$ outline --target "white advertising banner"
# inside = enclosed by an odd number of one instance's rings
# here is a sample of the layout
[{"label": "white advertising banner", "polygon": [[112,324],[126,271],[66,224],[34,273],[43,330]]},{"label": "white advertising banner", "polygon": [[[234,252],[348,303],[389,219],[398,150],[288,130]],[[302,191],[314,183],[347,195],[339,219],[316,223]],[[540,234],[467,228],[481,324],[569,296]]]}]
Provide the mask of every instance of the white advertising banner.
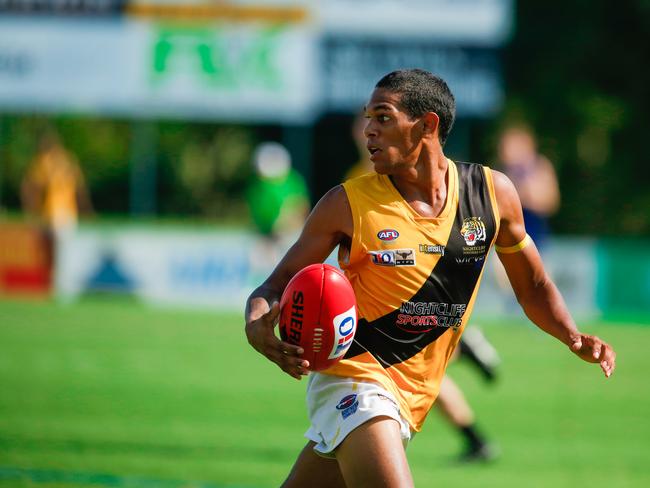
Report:
[{"label": "white advertising banner", "polygon": [[277,259],[270,250],[252,234],[243,232],[206,232],[151,230],[113,230],[83,227],[72,233],[60,236],[57,242],[55,285],[57,296],[65,300],[73,299],[86,292],[110,292],[132,294],[154,304],[208,307],[223,309],[241,309],[247,296],[271,271]]},{"label": "white advertising banner", "polygon": [[381,35],[383,39],[421,37],[431,41],[460,42],[466,45],[486,45],[493,46],[501,44],[509,37],[512,28],[513,8],[513,0],[411,0],[407,2],[403,0],[324,0],[313,3],[315,14],[326,33],[330,34],[361,35]]},{"label": "white advertising banner", "polygon": [[5,109],[23,111],[36,110],[96,113],[139,117],[183,117],[245,121],[250,119],[301,123],[312,116],[318,94],[316,75],[318,68],[314,35],[310,29],[300,24],[197,22],[188,23],[147,21],[125,18],[97,19],[0,17],[0,106]]},{"label": "white advertising banner", "polygon": [[[250,232],[221,230],[211,231],[126,229],[118,230],[109,228],[81,226],[76,232],[61,236],[57,242],[55,285],[57,295],[64,300],[71,300],[87,292],[111,292],[133,294],[152,304],[203,307],[218,309],[242,310],[247,295],[267,277],[296,236],[288,237],[284,245],[274,246]],[[558,286],[572,312],[578,317],[593,316],[599,313],[596,300],[597,292],[596,242],[588,239],[558,239],[551,241],[543,254],[547,269]],[[480,323],[481,317],[509,316],[524,316],[505,277],[500,275],[495,262],[496,256],[492,253],[487,263],[472,322]],[[337,265],[334,252],[327,260],[328,264]]]}]

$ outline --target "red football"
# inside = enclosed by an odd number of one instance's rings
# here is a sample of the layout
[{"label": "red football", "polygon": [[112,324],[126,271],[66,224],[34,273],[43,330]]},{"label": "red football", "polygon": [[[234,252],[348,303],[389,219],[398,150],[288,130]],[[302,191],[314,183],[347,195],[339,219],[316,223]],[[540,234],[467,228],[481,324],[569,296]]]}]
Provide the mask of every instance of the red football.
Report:
[{"label": "red football", "polygon": [[355,295],[347,278],[336,268],[327,264],[313,264],[299,271],[290,281],[284,291],[280,303],[281,310],[279,325],[282,340],[292,344],[301,346],[304,350],[303,358],[309,361],[310,365],[309,369],[313,371],[321,371],[333,365],[343,357],[352,343],[357,323],[357,315]]}]

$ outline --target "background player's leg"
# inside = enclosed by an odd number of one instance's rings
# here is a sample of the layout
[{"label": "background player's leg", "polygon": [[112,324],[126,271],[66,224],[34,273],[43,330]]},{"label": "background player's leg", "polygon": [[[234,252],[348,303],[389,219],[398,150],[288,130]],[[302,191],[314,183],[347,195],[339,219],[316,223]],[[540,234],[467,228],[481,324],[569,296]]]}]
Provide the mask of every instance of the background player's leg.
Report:
[{"label": "background player's leg", "polygon": [[445,375],[441,383],[439,394],[434,404],[443,415],[455,426],[467,426],[474,423],[474,414],[461,390],[449,376]]},{"label": "background player's leg", "polygon": [[406,488],[413,487],[413,481],[401,438],[399,422],[389,417],[381,416],[372,419],[353,430],[336,450],[336,456],[343,476],[348,486],[356,488]]},{"label": "background player's leg", "polygon": [[302,488],[306,487],[321,488],[346,488],[339,466],[336,459],[329,459],[316,454],[313,450],[315,443],[310,441],[300,453],[288,477],[283,484],[281,488]]},{"label": "background player's leg", "polygon": [[488,443],[483,435],[476,426],[474,414],[465,397],[460,388],[446,374],[443,378],[439,394],[434,405],[463,436],[466,442],[466,449],[460,460],[467,461],[491,460],[497,456],[497,452],[494,447]]},{"label": "background player's leg", "polygon": [[459,351],[460,357],[468,359],[471,363],[479,369],[487,381],[492,382],[496,379],[497,373],[497,368],[500,362],[499,356],[496,350],[479,329],[475,327],[468,327],[462,335],[458,348],[454,351]]}]

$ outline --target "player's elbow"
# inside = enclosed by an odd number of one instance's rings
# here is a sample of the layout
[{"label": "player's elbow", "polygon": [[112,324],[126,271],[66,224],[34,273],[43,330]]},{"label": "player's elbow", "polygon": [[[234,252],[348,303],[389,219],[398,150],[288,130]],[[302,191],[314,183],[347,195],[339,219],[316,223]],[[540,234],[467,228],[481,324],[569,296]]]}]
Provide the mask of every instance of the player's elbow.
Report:
[{"label": "player's elbow", "polygon": [[516,289],[515,290],[515,294],[518,302],[525,311],[528,308],[536,306],[540,304],[548,302],[549,292],[554,285],[546,273],[538,277],[535,277]]}]

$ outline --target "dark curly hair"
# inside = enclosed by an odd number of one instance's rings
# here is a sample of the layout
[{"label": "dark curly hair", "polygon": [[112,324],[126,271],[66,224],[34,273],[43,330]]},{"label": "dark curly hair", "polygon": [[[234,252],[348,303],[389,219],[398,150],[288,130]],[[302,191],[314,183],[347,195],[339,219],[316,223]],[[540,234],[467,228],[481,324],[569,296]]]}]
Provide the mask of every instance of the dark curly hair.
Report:
[{"label": "dark curly hair", "polygon": [[427,112],[435,112],[440,119],[439,128],[439,137],[441,145],[445,143],[453,125],[455,117],[455,98],[444,80],[425,70],[419,69],[406,69],[394,71],[386,75],[376,84],[376,88],[382,88],[400,95],[400,103],[407,114],[411,117],[420,117]]}]

